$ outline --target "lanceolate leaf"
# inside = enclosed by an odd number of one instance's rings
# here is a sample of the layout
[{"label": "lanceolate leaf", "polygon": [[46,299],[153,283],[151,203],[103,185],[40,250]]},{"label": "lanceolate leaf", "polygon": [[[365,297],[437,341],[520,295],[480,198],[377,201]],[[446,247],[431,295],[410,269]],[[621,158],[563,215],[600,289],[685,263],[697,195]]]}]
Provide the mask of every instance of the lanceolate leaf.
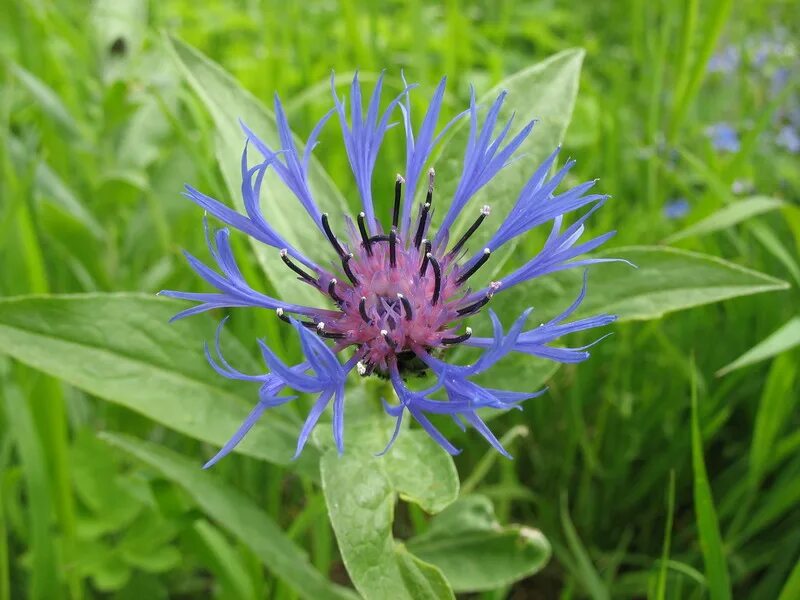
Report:
[{"label": "lanceolate leaf", "polygon": [[[229,201],[237,208],[242,209],[240,157],[244,148],[245,136],[239,124],[240,119],[266,143],[273,148],[279,148],[275,117],[259,100],[243,88],[218,65],[190,46],[176,39],[166,38],[166,43],[190,86],[211,116],[217,130],[217,159],[228,189]],[[325,247],[320,243],[321,233],[292,193],[268,173],[262,192],[262,204],[264,215],[291,244],[313,256],[315,248]],[[278,258],[278,251],[251,239],[252,245],[266,274],[274,281],[281,281],[281,289],[288,288],[286,295],[294,300],[314,304],[320,301],[320,295],[306,285],[297,283],[287,276],[286,268]],[[309,170],[311,189],[323,211],[327,210],[336,218],[347,211],[344,199],[316,159],[312,155]],[[260,156],[255,148],[250,147],[251,161]],[[302,153],[304,147],[296,140],[298,152]]]},{"label": "lanceolate leaf", "polygon": [[796,346],[800,345],[800,317],[794,317],[773,333],[731,363],[717,371],[717,376],[721,376],[740,368],[754,364],[773,357]]},{"label": "lanceolate leaf", "polygon": [[694,236],[700,236],[725,229],[750,218],[782,207],[786,204],[780,199],[762,196],[755,196],[730,204],[699,221],[680,231],[673,234],[666,239],[664,243],[673,243],[679,240]]},{"label": "lanceolate leaf", "polygon": [[[786,282],[715,257],[673,248],[639,246],[611,249],[597,256],[627,259],[638,268],[622,263],[599,264],[589,268],[588,295],[575,315],[580,316],[601,313],[617,314],[620,320],[650,320],[680,310],[733,298],[789,288]],[[544,320],[562,312],[577,295],[581,285],[582,269],[573,269],[534,281],[521,289],[497,294],[493,300],[500,306],[513,305],[509,313],[520,307],[534,306],[535,310],[532,320]]]},{"label": "lanceolate leaf", "polygon": [[287,537],[276,523],[247,498],[231,487],[220,481],[210,472],[201,470],[191,461],[160,446],[124,435],[106,433],[102,437],[144,463],[184,489],[204,512],[251,550],[276,577],[284,581],[303,597],[308,599],[355,600],[356,596],[348,590],[327,581],[325,577],[313,568],[306,554]]},{"label": "lanceolate leaf", "polygon": [[[247,400],[256,398],[254,386],[225,380],[211,369],[203,356],[202,340],[213,340],[214,329],[210,319],[198,317],[170,324],[167,320],[180,309],[181,303],[135,294],[92,294],[88,295],[13,298],[0,300],[0,352],[106,400],[124,406],[185,435],[220,446],[235,432],[253,406]],[[242,453],[280,464],[288,464],[292,458],[300,425],[291,424],[277,411],[270,411],[237,448]],[[263,373],[264,367],[255,362],[231,336],[224,344],[229,360],[244,372]],[[315,463],[314,448],[309,448],[297,464],[303,469]],[[198,466],[206,458],[197,456]]]},{"label": "lanceolate leaf", "polygon": [[[504,89],[508,93],[499,116],[496,134],[513,114],[514,122],[505,139],[509,140],[533,119],[537,121],[531,133],[515,154],[518,158],[499,173],[467,206],[452,230],[451,238],[456,240],[475,219],[478,207],[484,204],[491,205],[492,214],[475,236],[474,247],[480,247],[478,240],[487,239],[514,204],[521,189],[534,170],[561,142],[571,119],[579,84],[579,79],[584,53],[583,49],[568,49],[518,72],[505,79],[479,99],[479,106],[485,109]],[[470,119],[464,118],[457,125],[452,136],[444,145],[440,155],[433,163],[436,169],[436,198],[452,198],[463,166],[463,155]],[[510,253],[518,239],[504,244],[503,253]],[[445,211],[440,207],[433,220],[436,224],[444,215]],[[500,263],[499,259],[492,262],[492,267]]]}]

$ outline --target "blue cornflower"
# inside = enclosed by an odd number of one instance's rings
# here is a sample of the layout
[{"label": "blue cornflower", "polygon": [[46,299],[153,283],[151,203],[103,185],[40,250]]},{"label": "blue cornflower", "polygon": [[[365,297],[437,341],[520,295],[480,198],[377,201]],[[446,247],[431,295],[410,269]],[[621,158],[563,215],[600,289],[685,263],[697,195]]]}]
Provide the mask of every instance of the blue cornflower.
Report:
[{"label": "blue cornflower", "polygon": [[710,140],[715,149],[722,152],[738,152],[740,148],[740,143],[739,136],[735,128],[726,122],[719,122],[706,128],[705,133]]},{"label": "blue cornflower", "polygon": [[788,124],[780,128],[776,138],[777,145],[784,148],[794,154],[800,153],[800,134],[795,126]]},{"label": "blue cornflower", "polygon": [[707,72],[712,73],[719,73],[728,75],[734,72],[739,66],[741,58],[741,54],[738,47],[729,44],[723,47],[713,54],[706,65]]},{"label": "blue cornflower", "polygon": [[[266,409],[294,400],[284,389],[318,395],[298,438],[298,455],[328,403],[333,405],[333,436],[339,452],[343,452],[345,381],[354,369],[362,378],[374,374],[390,380],[400,403],[383,402],[387,413],[397,419],[396,438],[405,412],[409,414],[450,454],[459,452],[435,427],[428,415],[447,415],[461,426],[470,425],[502,453],[507,454],[476,411],[481,408],[510,409],[544,391],[519,392],[483,387],[472,380],[513,351],[567,364],[585,360],[589,355],[585,348],[552,347],[562,335],[608,325],[615,317],[607,315],[567,321],[586,295],[586,280],[579,296],[565,312],[549,322],[525,330],[530,308],[522,313],[506,331],[497,315],[490,310],[492,337],[475,337],[463,322],[479,314],[495,295],[548,273],[610,260],[583,256],[613,236],[613,231],[583,242],[584,223],[608,198],[592,191],[597,181],[588,181],[566,191],[556,192],[574,164],[572,160],[550,175],[559,153],[557,148],[523,186],[512,209],[479,252],[469,252],[466,245],[492,212],[484,205],[467,231],[452,243],[450,228],[476,193],[513,160],[516,151],[530,134],[534,123],[528,123],[515,136],[509,136],[511,120],[496,129],[506,93],[501,93],[482,117],[473,91],[468,108],[436,133],[446,82],[443,78],[434,93],[418,130],[412,126],[409,85],[381,111],[382,75],[364,108],[357,75],[351,84],[349,112],[332,87],[334,106],[314,128],[301,156],[279,99],[274,98],[280,145],[271,148],[243,125],[247,140],[241,162],[244,215],[187,185],[185,195],[208,213],[270,247],[293,274],[317,291],[330,308],[315,308],[286,302],[252,289],[235,262],[227,228],[211,234],[206,226],[207,243],[218,270],[212,269],[187,252],[188,264],[217,291],[209,293],[166,291],[162,294],[199,303],[175,316],[179,318],[217,308],[250,307],[272,310],[298,334],[305,359],[297,365],[286,365],[259,339],[259,345],[268,373],[253,376],[236,371],[221,355],[218,328],[214,354],[207,346],[206,355],[213,368],[224,377],[260,383],[259,402],[234,436],[205,466],[212,465],[234,448]],[[321,211],[309,186],[309,155],[323,126],[336,114],[363,208],[355,220],[345,219],[347,238],[338,237],[327,214]],[[260,205],[260,189],[269,168],[291,190],[331,248],[333,260],[330,267],[319,265],[290,243],[270,224]],[[375,211],[372,198],[373,172],[378,152],[395,110],[401,110],[406,142],[405,177],[397,175],[392,216],[385,226]],[[443,133],[462,116],[470,120],[461,176],[448,203],[435,199],[434,168],[425,169]],[[540,252],[503,278],[473,292],[468,286],[470,279],[505,243],[549,222],[552,228]],[[453,365],[444,360],[450,348],[463,344],[481,350],[477,359],[470,365]],[[425,390],[411,390],[406,383],[407,376],[430,372],[435,383]],[[434,203],[442,205],[443,223],[435,233],[430,226]],[[258,150],[264,159],[251,168],[248,159],[248,144]],[[592,207],[568,226],[564,216],[588,206]],[[412,219],[419,185],[425,195]]]},{"label": "blue cornflower", "polygon": [[680,219],[688,214],[690,207],[688,201],[684,198],[677,198],[666,203],[663,208],[663,214],[668,219]]}]

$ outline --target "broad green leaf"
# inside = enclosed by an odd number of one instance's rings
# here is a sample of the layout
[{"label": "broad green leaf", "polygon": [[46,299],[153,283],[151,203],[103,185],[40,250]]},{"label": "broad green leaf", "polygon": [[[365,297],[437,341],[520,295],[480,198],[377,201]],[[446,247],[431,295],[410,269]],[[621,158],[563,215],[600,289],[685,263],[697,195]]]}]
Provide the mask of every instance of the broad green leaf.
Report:
[{"label": "broad green leaf", "polygon": [[800,345],[800,317],[794,317],[772,334],[729,364],[717,371],[716,375],[721,376],[743,367],[751,365],[773,357],[792,348]]},{"label": "broad green leaf", "polygon": [[423,534],[408,541],[407,548],[416,555],[440,568],[456,592],[488,590],[513,583],[538,571],[545,566],[550,556],[550,545],[538,530],[518,525],[502,526],[497,522],[491,501],[484,496],[470,495],[459,499],[431,521],[430,528]]},{"label": "broad green leaf", "polygon": [[[245,138],[239,123],[240,119],[266,143],[275,148],[279,147],[276,122],[273,114],[264,107],[262,103],[242,87],[218,65],[190,46],[174,38],[167,38],[166,42],[187,81],[213,119],[217,132],[217,159],[230,195],[236,207],[242,210],[240,164]],[[266,218],[288,241],[301,251],[312,256],[321,249],[327,250],[323,236],[295,196],[268,171],[262,191],[262,206]],[[278,259],[278,251],[253,241],[252,245],[267,276],[274,281],[281,281],[281,289],[286,288],[287,297],[310,304],[319,304],[321,297],[316,291],[287,277],[286,266]],[[342,215],[348,212],[344,199],[313,155],[309,167],[310,187],[321,210],[330,212],[333,221],[339,223]],[[298,152],[303,153],[303,145],[295,139]],[[259,156],[257,150],[251,147],[250,154],[254,157]]]},{"label": "broad green leaf", "polygon": [[324,454],[320,463],[324,494],[343,560],[356,589],[367,599],[429,599],[454,598],[445,578],[437,568],[409,555],[392,537],[392,524],[397,496],[418,504],[428,512],[438,512],[456,499],[458,492],[458,479],[452,459],[424,432],[417,430],[402,431],[392,449],[382,457],[375,456],[385,445],[391,434],[391,419],[374,416],[359,419],[357,403],[350,403],[349,428],[346,433],[346,452],[340,457],[332,447]]},{"label": "broad green leaf", "polygon": [[664,242],[668,244],[690,237],[706,235],[713,232],[720,231],[758,215],[783,207],[785,203],[777,198],[762,196],[754,196],[728,205],[690,226],[667,237]]},{"label": "broad green leaf", "polygon": [[[88,294],[69,296],[20,297],[0,300],[0,352],[106,400],[121,405],[188,436],[221,447],[237,429],[257,399],[257,388],[225,379],[211,369],[203,354],[202,340],[213,340],[213,326],[209,319],[199,317],[170,324],[168,320],[183,304],[138,294]],[[280,411],[270,411],[237,448],[241,453],[280,464],[288,464],[293,456],[299,425],[289,423]],[[233,365],[246,373],[264,372],[265,367],[255,362],[230,335],[224,342],[224,350]],[[296,466],[309,470],[315,461],[314,448],[308,448]]]},{"label": "broad green leaf", "polygon": [[265,566],[278,578],[282,580],[304,598],[319,599],[354,599],[355,595],[348,590],[327,581],[324,576],[314,569],[305,553],[288,538],[277,524],[251,501],[232,487],[221,481],[210,472],[199,469],[194,462],[160,446],[121,434],[104,433],[100,436],[113,445],[125,451],[186,491],[207,515],[257,555]]},{"label": "broad green leaf", "polygon": [[[680,310],[742,296],[789,288],[785,282],[712,256],[665,247],[634,246],[612,249],[596,256],[627,259],[638,267],[634,268],[624,263],[609,263],[589,266],[588,294],[575,316],[602,313],[617,314],[620,320],[650,320]],[[582,269],[571,269],[525,284],[516,290],[497,294],[493,300],[500,314],[517,313],[532,305],[535,309],[531,319],[538,322],[559,314],[574,300],[580,289],[582,278]]]},{"label": "broad green leaf", "polygon": [[694,500],[696,520],[701,550],[705,567],[705,573],[710,596],[712,600],[726,600],[731,598],[731,588],[724,548],[711,490],[704,461],[701,431],[698,414],[697,397],[697,386],[693,375],[691,403],[691,429],[692,459],[694,478]]},{"label": "broad green leaf", "polygon": [[[498,120],[498,130],[513,115],[515,120],[505,140],[510,140],[531,120],[537,121],[530,135],[517,151],[518,159],[506,167],[482,190],[467,205],[453,227],[450,239],[457,239],[476,218],[479,205],[490,204],[493,213],[474,237],[474,246],[479,248],[481,240],[487,239],[515,203],[519,192],[535,169],[561,143],[572,116],[578,89],[580,72],[584,54],[583,49],[568,49],[509,76],[479,99],[479,106],[485,107],[491,104],[503,90],[508,92]],[[470,119],[464,118],[454,129],[452,136],[447,140],[434,164],[436,168],[436,198],[451,199],[460,178]],[[512,240],[503,246],[503,255],[508,257],[518,240]],[[433,222],[438,225],[446,211],[441,205],[434,214]],[[501,264],[503,259],[493,257],[491,269]]]}]

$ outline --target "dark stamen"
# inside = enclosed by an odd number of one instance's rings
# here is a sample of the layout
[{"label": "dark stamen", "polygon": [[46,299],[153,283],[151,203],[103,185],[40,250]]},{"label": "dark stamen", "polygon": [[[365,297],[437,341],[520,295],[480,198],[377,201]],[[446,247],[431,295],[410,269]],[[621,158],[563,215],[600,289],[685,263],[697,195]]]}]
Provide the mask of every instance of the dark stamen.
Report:
[{"label": "dark stamen", "polygon": [[389,235],[389,243],[390,265],[392,268],[396,268],[396,232],[393,228]]},{"label": "dark stamen", "polygon": [[432,245],[430,241],[426,239],[422,241],[423,247],[422,253],[423,257],[419,273],[420,277],[424,276],[427,269],[428,261],[428,255],[430,252]]},{"label": "dark stamen", "polygon": [[432,204],[433,192],[434,188],[435,172],[434,168],[430,168],[428,172],[428,188],[426,196],[426,204]]},{"label": "dark stamen", "polygon": [[392,227],[398,227],[399,217],[400,205],[402,185],[405,182],[402,176],[398,174],[397,177],[395,187],[395,193],[393,210],[392,219]]},{"label": "dark stamen", "polygon": [[471,337],[472,333],[472,329],[469,327],[467,327],[464,334],[456,337],[450,338],[443,338],[440,342],[444,345],[451,345],[461,343],[467,340]]},{"label": "dark stamen", "polygon": [[[285,310],[280,307],[276,309],[276,313],[279,319],[287,323],[291,324],[289,317],[285,315]],[[316,323],[305,321],[298,321],[300,324],[308,328],[312,328],[316,327]]]},{"label": "dark stamen", "polygon": [[304,280],[311,284],[316,286],[317,283],[314,277],[292,262],[288,255],[288,249],[281,249],[280,254],[281,258],[286,265],[292,270],[296,273]]},{"label": "dark stamen", "polygon": [[384,329],[385,330],[381,330],[381,334],[384,338],[386,342],[393,350],[396,349],[397,345],[395,341],[390,337],[388,331]]},{"label": "dark stamen", "polygon": [[371,324],[372,322],[368,315],[366,311],[366,297],[361,297],[359,304],[359,312],[361,317],[367,324]]},{"label": "dark stamen", "polygon": [[491,250],[489,248],[485,248],[482,255],[466,272],[459,276],[455,284],[460,285],[463,283],[477,271],[481,266],[487,262],[491,254]]},{"label": "dark stamen", "polygon": [[457,314],[460,316],[470,314],[478,310],[487,304],[491,299],[493,294],[491,292],[486,294],[486,296],[480,300],[470,305],[463,308],[457,310]]},{"label": "dark stamen", "polygon": [[328,221],[328,217],[327,213],[323,213],[321,217],[322,226],[327,237],[330,242],[341,258],[347,255],[346,254],[333,233],[331,229]]},{"label": "dark stamen", "polygon": [[365,212],[360,212],[357,218],[358,226],[362,239],[362,243],[364,246],[368,256],[372,256],[372,252],[370,243],[370,239],[366,228],[365,217]]},{"label": "dark stamen", "polygon": [[419,218],[419,222],[417,230],[415,237],[415,247],[419,248],[423,237],[427,219],[428,213],[431,206],[430,202],[426,202],[422,207]]},{"label": "dark stamen", "polygon": [[451,255],[456,255],[466,242],[475,232],[489,213],[490,213],[490,207],[486,204],[481,210],[480,215],[463,236],[458,241],[450,252]]},{"label": "dark stamen", "polygon": [[335,289],[337,282],[336,278],[332,278],[329,283],[328,288],[328,292],[332,299],[338,304],[342,303],[342,298],[337,295]]},{"label": "dark stamen", "polygon": [[405,311],[406,315],[406,320],[412,320],[413,314],[412,308],[409,300],[402,294],[398,292],[397,297],[401,302]]},{"label": "dark stamen", "polygon": [[321,337],[329,339],[342,339],[346,337],[345,333],[333,332],[325,332],[325,323],[321,322],[317,324],[316,329],[318,334]]},{"label": "dark stamen", "polygon": [[353,258],[353,254],[352,253],[345,255],[342,259],[342,263],[343,269],[348,277],[354,285],[358,285],[358,280],[352,271],[349,264],[350,260]]},{"label": "dark stamen", "polygon": [[432,299],[432,305],[436,305],[438,301],[441,289],[441,269],[439,264],[437,260],[433,257],[431,253],[428,253],[426,256],[430,262],[434,272],[434,289]]}]

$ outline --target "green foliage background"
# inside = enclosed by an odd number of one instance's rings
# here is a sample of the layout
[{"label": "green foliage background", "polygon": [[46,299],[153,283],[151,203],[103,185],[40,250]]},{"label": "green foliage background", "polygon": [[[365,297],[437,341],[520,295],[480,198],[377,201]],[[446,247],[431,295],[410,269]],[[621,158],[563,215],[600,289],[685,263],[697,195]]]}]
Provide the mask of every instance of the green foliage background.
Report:
[{"label": "green foliage background", "polygon": [[[0,469],[0,598],[351,598],[358,592],[371,598],[425,597],[530,598],[800,598],[800,459],[798,349],[800,342],[800,160],[774,141],[784,109],[798,100],[800,22],[794,2],[656,1],[583,2],[326,0],[320,2],[144,0],[98,2],[4,1],[0,28]],[[192,51],[170,34],[217,62],[267,107],[279,91],[295,131],[303,137],[328,106],[330,69],[343,84],[357,67],[365,83],[386,68],[389,91],[401,89],[400,70],[423,87],[413,98],[417,115],[442,73],[449,77],[446,113],[461,111],[473,83],[481,96],[511,75],[568,48],[585,48],[576,106],[564,139],[565,154],[579,159],[570,183],[600,177],[602,190],[615,196],[589,224],[594,232],[619,231],[607,254],[630,257],[640,269],[601,265],[591,270],[586,311],[616,311],[624,317],[586,363],[554,370],[523,360],[501,367],[494,376],[550,385],[547,395],[491,422],[516,459],[500,459],[472,433],[448,432],[464,451],[454,462],[461,480],[416,431],[408,432],[391,461],[374,460],[368,441],[387,424],[371,414],[379,384],[351,394],[355,418],[348,455],[340,461],[326,453],[326,434],[294,464],[289,453],[309,400],[267,416],[233,455],[206,474],[198,468],[233,431],[256,397],[253,387],[220,380],[202,359],[202,343],[214,332],[211,319],[166,325],[178,305],[151,297],[158,289],[199,289],[179,250],[201,253],[204,242],[198,209],[179,196],[185,181],[218,198],[228,198],[224,156],[236,167],[241,138],[235,122],[223,128],[185,64]],[[258,371],[253,330],[289,359],[299,353],[295,341],[270,314],[238,312],[227,327],[226,354],[243,371]],[[504,315],[532,304],[545,317],[572,302],[577,281],[567,275],[530,286],[524,299],[497,304]],[[357,195],[336,127],[328,127],[315,154],[351,208]],[[242,236],[234,242],[249,280],[288,296],[294,289],[270,275],[270,255],[253,253]],[[388,197],[404,152],[399,131],[393,131],[376,167],[376,197]],[[706,126],[723,120],[737,127],[743,141],[737,153],[717,153],[705,135]],[[731,74],[706,73],[708,58],[729,44],[745,57]],[[520,111],[540,102],[548,81],[514,90],[510,99]],[[689,201],[688,216],[668,220],[663,206],[679,196]],[[761,67],[752,62],[764,39],[783,40]],[[786,87],[771,91],[771,79],[781,67],[791,72]],[[360,493],[358,472],[369,473],[370,503]],[[533,132],[534,159],[548,151]],[[538,248],[533,238],[520,245],[521,256]]]}]

